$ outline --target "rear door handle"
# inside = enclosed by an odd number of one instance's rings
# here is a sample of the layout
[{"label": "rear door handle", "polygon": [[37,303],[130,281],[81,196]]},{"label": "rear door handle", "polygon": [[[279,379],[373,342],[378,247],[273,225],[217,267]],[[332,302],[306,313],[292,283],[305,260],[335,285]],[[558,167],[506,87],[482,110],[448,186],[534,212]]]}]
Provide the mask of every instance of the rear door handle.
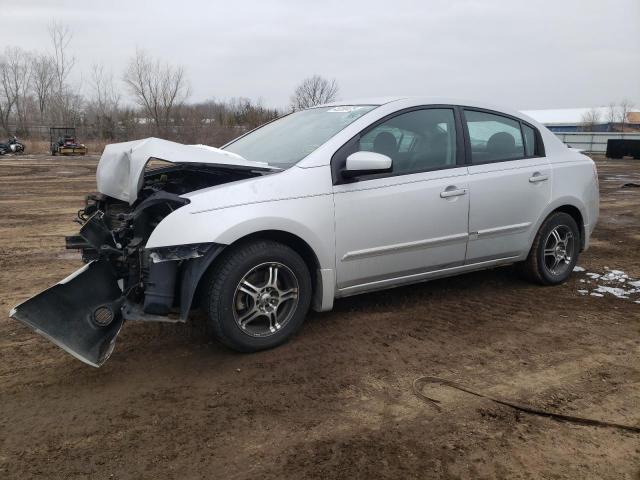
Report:
[{"label": "rear door handle", "polygon": [[545,174],[544,175],[539,173],[540,172],[536,172],[530,177],[529,178],[529,182],[531,183],[535,183],[545,181],[549,180],[549,176]]},{"label": "rear door handle", "polygon": [[449,186],[451,187],[448,187],[440,193],[440,197],[443,198],[447,198],[464,195],[468,192],[466,188],[462,188],[460,189],[453,186]]}]

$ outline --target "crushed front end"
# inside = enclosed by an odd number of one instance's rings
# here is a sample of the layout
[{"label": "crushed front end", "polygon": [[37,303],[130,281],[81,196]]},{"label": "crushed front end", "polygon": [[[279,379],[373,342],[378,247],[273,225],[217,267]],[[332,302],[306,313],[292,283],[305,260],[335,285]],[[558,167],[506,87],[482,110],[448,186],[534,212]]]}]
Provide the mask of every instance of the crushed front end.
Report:
[{"label": "crushed front end", "polygon": [[198,163],[176,163],[169,166],[143,171],[134,203],[99,193],[87,195],[85,204],[75,219],[81,226],[78,234],[66,238],[66,248],[80,250],[85,266],[57,284],[17,306],[10,313],[11,317],[27,325],[82,361],[96,367],[102,365],[112,353],[117,336],[125,320],[183,321],[187,319],[198,282],[205,271],[223,247],[212,243],[180,245],[158,249],[145,249],[147,240],[158,224],[170,213],[190,202],[182,194],[213,186],[264,174],[264,171],[228,165],[213,165]]}]

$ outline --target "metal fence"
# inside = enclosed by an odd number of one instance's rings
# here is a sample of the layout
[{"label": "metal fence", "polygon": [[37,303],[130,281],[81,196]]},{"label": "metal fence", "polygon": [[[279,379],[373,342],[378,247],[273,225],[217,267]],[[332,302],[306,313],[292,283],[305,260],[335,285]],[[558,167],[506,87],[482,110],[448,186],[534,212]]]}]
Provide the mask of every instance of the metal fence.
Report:
[{"label": "metal fence", "polygon": [[[126,126],[119,126],[106,135],[102,135],[93,126],[85,125],[74,126],[76,138],[80,143],[96,143],[101,145],[138,139],[154,136],[183,143],[195,144],[199,143],[216,146],[220,146],[250,130],[254,126],[248,125],[236,125],[226,126],[198,123],[187,125],[172,125],[165,128],[160,132],[151,123],[136,123]],[[17,136],[25,142],[38,141],[49,142],[49,126],[35,125],[31,125],[22,128],[22,133]],[[19,130],[13,125],[9,125],[9,132],[13,133]],[[0,142],[5,140],[0,130]]]},{"label": "metal fence", "polygon": [[640,133],[602,132],[554,132],[557,137],[566,144],[574,148],[580,149],[590,153],[605,154],[607,147],[607,141],[610,139],[619,139],[640,140]]}]

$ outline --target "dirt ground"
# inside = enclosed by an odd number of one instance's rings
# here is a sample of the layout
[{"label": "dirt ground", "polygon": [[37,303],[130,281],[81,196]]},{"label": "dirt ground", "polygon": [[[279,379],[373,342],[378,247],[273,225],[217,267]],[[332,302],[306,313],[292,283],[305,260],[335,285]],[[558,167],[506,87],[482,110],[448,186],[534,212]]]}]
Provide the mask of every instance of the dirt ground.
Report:
[{"label": "dirt ground", "polygon": [[601,217],[590,249],[579,260],[584,269],[563,286],[545,288],[522,282],[511,266],[337,301],[333,313],[311,314],[301,332],[291,342],[275,350],[249,355],[236,354],[206,339],[201,318],[184,325],[130,323],[124,326],[112,357],[101,370],[86,366],[6,315],[10,308],[81,266],[79,256],[64,250],[63,236],[75,233],[78,226],[71,221],[82,204],[84,193],[95,189],[95,158],[60,158],[24,156],[0,158],[0,312],[0,378],[0,477],[68,479],[207,478],[401,478],[640,479],[640,435],[614,429],[575,425],[525,414],[445,387],[431,388],[427,393],[443,401],[441,413],[415,396],[410,385],[420,375],[440,375],[496,396],[565,413],[640,425],[640,309],[640,293],[627,299],[589,294],[594,285],[587,273],[617,269],[636,279],[640,278],[640,188],[620,188],[625,182],[640,182],[640,161],[598,161],[602,196]]}]

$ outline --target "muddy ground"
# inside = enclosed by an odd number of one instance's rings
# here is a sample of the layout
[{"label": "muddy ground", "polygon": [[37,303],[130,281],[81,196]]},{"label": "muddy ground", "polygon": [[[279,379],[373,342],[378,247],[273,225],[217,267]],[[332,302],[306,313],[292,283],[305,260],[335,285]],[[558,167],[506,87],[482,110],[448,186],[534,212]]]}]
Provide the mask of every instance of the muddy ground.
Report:
[{"label": "muddy ground", "polygon": [[[111,359],[100,370],[86,366],[7,316],[10,307],[61,279],[81,265],[79,258],[64,249],[63,235],[75,233],[77,225],[71,222],[86,192],[94,189],[95,158],[60,158],[26,156],[0,158],[0,312],[0,383],[0,478],[176,478],[547,478],[640,479],[640,435],[608,428],[581,426],[520,413],[479,398],[437,386],[428,392],[442,401],[441,413],[413,395],[411,382],[420,375],[439,375],[501,397],[557,411],[640,425],[640,307],[638,294],[625,300],[611,295],[591,296],[594,284],[585,272],[577,273],[564,286],[545,288],[523,282],[511,266],[338,301],[333,313],[311,314],[303,329],[290,343],[275,350],[251,355],[236,354],[207,339],[200,318],[187,325],[129,323],[124,328]],[[599,161],[602,210],[591,248],[578,262],[587,272],[606,273],[605,268],[622,270],[631,277],[640,279],[640,188],[620,188],[623,183],[640,181],[640,161]]]}]

